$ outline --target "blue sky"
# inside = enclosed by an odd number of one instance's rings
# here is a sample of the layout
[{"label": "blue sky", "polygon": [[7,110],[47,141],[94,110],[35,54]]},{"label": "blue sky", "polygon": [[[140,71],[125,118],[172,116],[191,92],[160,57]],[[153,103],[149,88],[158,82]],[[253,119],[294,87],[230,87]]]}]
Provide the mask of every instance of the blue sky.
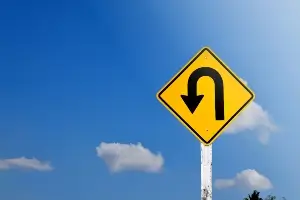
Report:
[{"label": "blue sky", "polygon": [[[298,128],[300,94],[297,86],[299,70],[299,41],[300,29],[298,24],[300,4],[295,1],[263,1],[256,0],[245,2],[230,0],[222,3],[215,1],[206,2],[193,0],[139,1],[106,1],[82,0],[22,1],[1,1],[0,24],[0,87],[1,91],[0,118],[0,199],[47,200],[126,199],[171,199],[176,200],[200,198],[200,143],[155,99],[156,92],[203,46],[210,46],[256,93],[256,101],[265,111],[262,119],[254,115],[254,121],[233,134],[222,135],[214,144],[213,157],[213,179],[227,179],[246,169],[254,169],[272,182],[273,187],[262,194],[274,193],[294,200],[299,178],[300,159],[295,152],[300,151]],[[101,142],[126,144],[139,142],[156,156],[159,151],[164,159],[162,170],[159,174],[139,171],[126,171],[113,174],[96,152],[96,148]],[[221,190],[213,188],[213,199],[242,199],[250,190],[246,188],[232,187]],[[258,140],[262,130],[271,136],[267,144]],[[278,131],[272,134],[264,121],[278,127]],[[35,163],[24,164],[20,157],[40,160]],[[47,170],[47,160],[53,169]]]}]

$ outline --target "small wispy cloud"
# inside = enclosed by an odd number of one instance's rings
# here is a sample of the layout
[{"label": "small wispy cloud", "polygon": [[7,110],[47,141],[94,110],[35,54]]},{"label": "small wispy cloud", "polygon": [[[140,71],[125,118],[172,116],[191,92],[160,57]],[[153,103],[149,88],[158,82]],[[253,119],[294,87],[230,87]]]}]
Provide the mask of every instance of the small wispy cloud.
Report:
[{"label": "small wispy cloud", "polygon": [[0,170],[5,170],[17,168],[22,169],[28,169],[40,171],[49,171],[53,170],[53,168],[50,164],[50,162],[44,162],[39,160],[35,158],[30,158],[21,157],[17,158],[5,159],[0,159]]},{"label": "small wispy cloud", "polygon": [[251,190],[261,190],[259,191],[267,190],[271,189],[273,186],[270,180],[265,176],[252,169],[246,169],[237,174],[235,177],[228,179],[217,179],[214,184],[214,186],[218,189],[224,189],[232,187],[240,187]]},{"label": "small wispy cloud", "polygon": [[131,144],[109,143],[101,142],[99,146],[96,149],[97,155],[102,159],[103,159],[106,164],[112,172],[131,171],[141,171],[145,172],[156,173],[160,172],[164,164],[164,160],[161,154],[159,153],[156,154],[151,152],[148,148],[143,147],[141,143],[136,144]]}]

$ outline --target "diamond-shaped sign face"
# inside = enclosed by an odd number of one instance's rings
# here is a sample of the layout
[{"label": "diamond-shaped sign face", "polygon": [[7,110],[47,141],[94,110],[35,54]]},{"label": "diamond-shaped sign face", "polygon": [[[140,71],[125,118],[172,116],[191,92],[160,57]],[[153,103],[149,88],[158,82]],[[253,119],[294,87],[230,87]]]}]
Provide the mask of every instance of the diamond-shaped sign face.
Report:
[{"label": "diamond-shaped sign face", "polygon": [[191,61],[172,78],[170,82],[165,85],[157,95],[158,100],[205,145],[210,145],[225,129],[229,124],[254,98],[254,94],[227,66],[207,47],[201,50]]}]

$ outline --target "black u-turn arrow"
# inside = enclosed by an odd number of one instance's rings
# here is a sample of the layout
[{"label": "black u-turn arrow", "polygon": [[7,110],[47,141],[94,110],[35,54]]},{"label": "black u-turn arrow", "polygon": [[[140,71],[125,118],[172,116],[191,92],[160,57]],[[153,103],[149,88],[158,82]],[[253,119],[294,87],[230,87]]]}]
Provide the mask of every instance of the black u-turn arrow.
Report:
[{"label": "black u-turn arrow", "polygon": [[199,95],[197,95],[197,84],[198,80],[202,77],[207,76],[213,79],[215,87],[215,116],[216,120],[224,120],[224,92],[223,81],[221,75],[215,70],[209,67],[202,67],[197,69],[189,76],[187,87],[188,91],[187,95],[181,95],[182,100],[184,101],[186,105],[189,109],[191,113],[195,113],[194,112],[203,98],[204,96],[203,94]]}]

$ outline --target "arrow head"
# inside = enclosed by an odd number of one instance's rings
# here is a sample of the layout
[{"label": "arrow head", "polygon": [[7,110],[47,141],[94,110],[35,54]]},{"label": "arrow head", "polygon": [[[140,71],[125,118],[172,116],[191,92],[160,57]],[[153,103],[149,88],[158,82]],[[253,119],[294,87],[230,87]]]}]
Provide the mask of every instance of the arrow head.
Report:
[{"label": "arrow head", "polygon": [[195,113],[194,112],[203,98],[205,96],[203,95],[193,96],[189,95],[191,96],[185,95],[181,95],[181,97],[184,102],[189,109],[191,113]]}]

